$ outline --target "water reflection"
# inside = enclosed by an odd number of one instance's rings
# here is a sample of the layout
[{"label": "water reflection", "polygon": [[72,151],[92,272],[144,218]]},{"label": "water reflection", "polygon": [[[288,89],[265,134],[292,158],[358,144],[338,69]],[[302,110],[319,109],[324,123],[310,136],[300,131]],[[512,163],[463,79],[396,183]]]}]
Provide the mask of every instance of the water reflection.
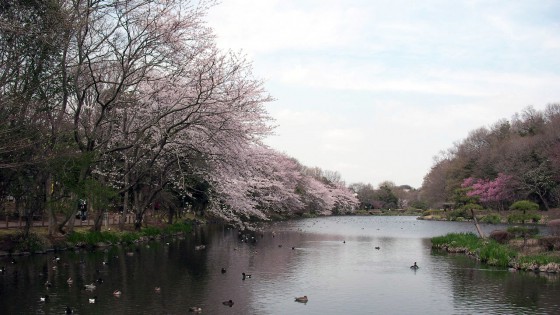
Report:
[{"label": "water reflection", "polygon": [[[166,240],[126,247],[115,247],[93,252],[84,251],[59,253],[60,262],[53,260],[55,254],[18,258],[18,265],[9,265],[6,259],[0,260],[0,265],[7,265],[8,271],[0,277],[0,314],[62,314],[68,304],[79,314],[185,314],[193,306],[202,308],[204,314],[406,314],[417,313],[442,314],[552,314],[559,308],[560,287],[557,276],[545,277],[528,273],[514,273],[481,265],[466,256],[432,252],[429,237],[453,232],[475,232],[470,223],[418,221],[410,217],[334,217],[276,223],[266,227],[266,232],[252,235],[247,239],[238,238],[238,231],[214,225],[202,226],[193,235],[181,240]],[[294,297],[308,295],[309,303],[296,303]],[[82,286],[94,282],[97,287],[93,292],[85,291]],[[40,302],[38,297],[49,293],[49,303]],[[94,295],[98,297],[97,303],[89,304],[88,299]],[[416,271],[409,268],[414,261],[421,267]],[[221,303],[229,300],[235,301],[232,308]],[[250,279],[242,280],[242,272],[253,275]],[[47,280],[54,284],[50,289],[43,286]],[[488,234],[496,226],[484,226]],[[113,290],[121,290],[121,296],[113,296]],[[75,280],[71,286],[65,281],[70,277]],[[205,249],[195,250],[199,245],[205,245]],[[95,282],[101,277],[102,283]]]}]

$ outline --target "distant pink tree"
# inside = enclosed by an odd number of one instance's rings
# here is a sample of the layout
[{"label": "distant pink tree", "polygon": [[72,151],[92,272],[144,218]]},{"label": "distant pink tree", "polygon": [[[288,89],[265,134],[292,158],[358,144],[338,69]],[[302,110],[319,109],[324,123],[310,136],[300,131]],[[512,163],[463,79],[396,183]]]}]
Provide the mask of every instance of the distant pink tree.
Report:
[{"label": "distant pink tree", "polygon": [[487,179],[479,179],[470,177],[465,179],[462,184],[462,187],[468,189],[467,196],[472,197],[478,197],[480,202],[487,205],[493,205],[497,206],[499,210],[503,210],[503,206],[505,202],[510,201],[512,194],[511,184],[512,176],[501,173],[493,180]]},{"label": "distant pink tree", "polygon": [[258,217],[262,219],[267,219],[271,213],[286,213],[302,211],[305,205],[297,191],[297,187],[302,177],[299,164],[293,158],[262,145],[247,145],[243,147],[237,145],[237,154],[230,159],[219,158],[211,163],[212,170],[208,175],[216,193],[216,203],[210,211],[215,215],[231,221],[239,221],[239,217]]},{"label": "distant pink tree", "polygon": [[316,214],[327,215],[351,211],[355,209],[359,202],[353,191],[346,187],[345,183],[340,179],[340,175],[336,172],[322,170],[319,167],[309,168],[302,165],[301,170],[303,177],[300,183],[299,188],[303,200],[306,205],[306,209]]},{"label": "distant pink tree", "polygon": [[334,205],[333,211],[339,213],[343,213],[355,210],[358,205],[359,205],[359,201],[356,196],[354,192],[349,189],[342,183],[337,183],[332,185],[331,194],[335,200]]}]

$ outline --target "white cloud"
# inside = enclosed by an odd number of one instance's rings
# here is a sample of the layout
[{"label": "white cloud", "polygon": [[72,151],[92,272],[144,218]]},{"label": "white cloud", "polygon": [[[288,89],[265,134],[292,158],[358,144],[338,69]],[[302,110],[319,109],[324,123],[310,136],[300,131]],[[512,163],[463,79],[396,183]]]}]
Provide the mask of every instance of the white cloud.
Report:
[{"label": "white cloud", "polygon": [[329,47],[341,47],[352,41],[352,34],[357,32],[364,16],[359,10],[343,7],[336,5],[331,6],[316,2],[306,7],[298,6],[296,2],[271,0],[265,1],[229,0],[211,11],[212,26],[220,38],[219,42],[223,47],[232,48],[241,48],[250,53],[266,53],[288,49],[305,50]]}]

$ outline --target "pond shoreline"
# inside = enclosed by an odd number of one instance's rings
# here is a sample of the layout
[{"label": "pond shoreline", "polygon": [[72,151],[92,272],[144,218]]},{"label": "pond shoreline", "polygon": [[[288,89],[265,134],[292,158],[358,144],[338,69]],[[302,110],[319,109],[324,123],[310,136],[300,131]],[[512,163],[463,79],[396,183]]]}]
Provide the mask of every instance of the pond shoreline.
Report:
[{"label": "pond shoreline", "polygon": [[106,230],[97,232],[93,231],[74,231],[68,234],[60,236],[47,236],[36,233],[30,233],[25,240],[17,240],[21,236],[18,231],[4,235],[0,239],[0,257],[39,255],[70,250],[94,249],[115,246],[123,246],[141,243],[168,238],[181,238],[190,233],[195,225],[201,224],[200,220],[185,220],[182,222],[160,227],[152,227],[144,228],[139,231],[111,231],[110,228]]},{"label": "pond shoreline", "polygon": [[[519,240],[512,240],[506,244],[501,244],[491,239],[481,238],[472,233],[452,233],[444,236],[431,238],[433,249],[442,250],[448,253],[456,253],[466,255],[491,266],[507,268],[511,271],[529,271],[537,273],[543,272],[544,273],[556,274],[560,273],[560,253],[557,251],[547,251],[542,249],[540,242],[535,238],[523,241],[523,246],[520,250],[513,246]],[[522,251],[527,251],[527,246],[532,247],[532,253],[526,254]]]}]

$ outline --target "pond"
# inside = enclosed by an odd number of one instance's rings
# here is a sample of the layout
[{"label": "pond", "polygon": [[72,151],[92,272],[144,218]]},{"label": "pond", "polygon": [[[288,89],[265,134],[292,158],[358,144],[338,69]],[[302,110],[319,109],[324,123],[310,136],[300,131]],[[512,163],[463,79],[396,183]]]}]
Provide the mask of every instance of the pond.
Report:
[{"label": "pond", "polygon": [[[6,272],[0,276],[0,314],[63,314],[68,306],[77,314],[188,314],[190,307],[200,307],[203,314],[507,314],[554,314],[560,309],[560,276],[508,271],[486,266],[462,255],[451,255],[432,251],[430,237],[454,232],[476,232],[472,223],[420,221],[413,217],[348,216],[305,219],[269,224],[263,233],[241,239],[237,230],[211,224],[199,226],[193,234],[183,239],[155,241],[128,247],[116,247],[93,251],[71,251],[26,257],[15,257],[15,264],[11,264],[11,257],[0,258],[0,266],[6,266]],[[498,227],[494,225],[481,225],[487,234]],[[308,303],[295,302],[295,297],[308,296]],[[92,291],[84,289],[84,285],[93,283],[97,287]],[[420,267],[417,271],[409,268],[415,261]],[[40,296],[49,295],[46,302],[40,301]],[[242,272],[252,277],[242,280]],[[112,295],[115,290],[122,291],[120,296]],[[233,300],[231,307],[221,302]],[[95,295],[96,303],[88,303]],[[74,279],[72,284],[67,283],[68,278]]]}]

